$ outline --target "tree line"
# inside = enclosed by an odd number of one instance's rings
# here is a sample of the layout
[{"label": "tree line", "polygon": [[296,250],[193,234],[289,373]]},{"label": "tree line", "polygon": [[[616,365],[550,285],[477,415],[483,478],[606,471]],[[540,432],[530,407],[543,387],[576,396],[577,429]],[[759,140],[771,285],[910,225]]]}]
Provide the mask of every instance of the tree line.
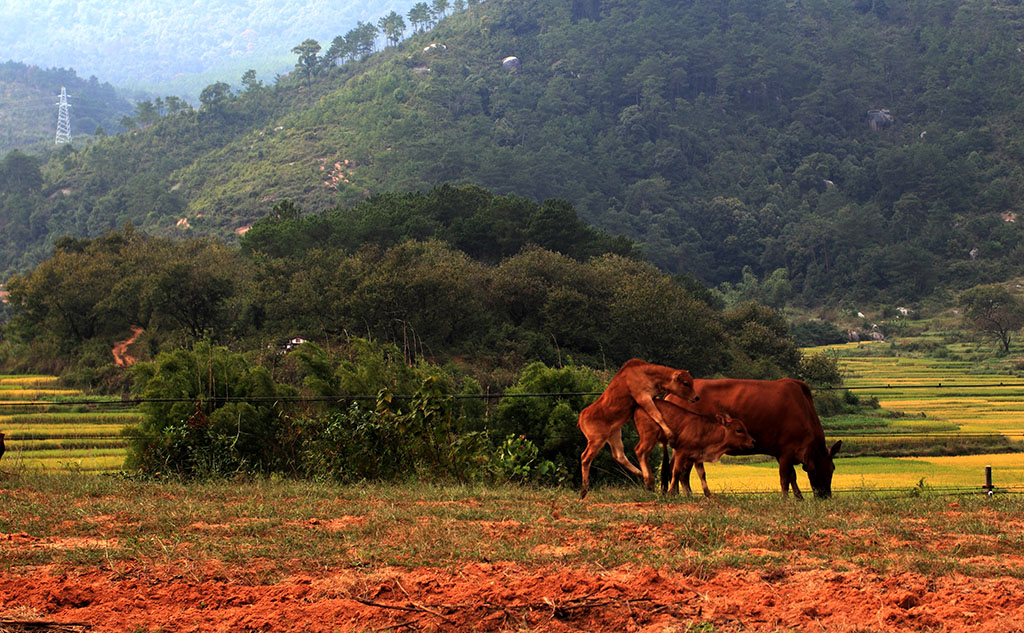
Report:
[{"label": "tree line", "polygon": [[781,313],[751,303],[723,311],[697,283],[667,276],[637,256],[630,244],[589,228],[565,202],[532,203],[514,196],[500,196],[476,187],[440,187],[424,193],[372,197],[349,212],[304,216],[285,203],[276,215],[257,224],[237,248],[207,238],[178,240],[149,236],[129,226],[97,238],[61,238],[50,257],[33,270],[8,279],[10,321],[4,326],[8,363],[54,362],[89,384],[109,379],[111,345],[136,325],[146,330],[136,346],[143,358],[203,340],[259,351],[300,337],[326,344],[357,336],[397,345],[409,360],[465,361],[484,385],[503,386],[525,362],[574,363],[614,368],[632,356],[691,369],[700,376],[721,372],[768,377],[798,374],[800,358]]},{"label": "tree line", "polygon": [[[5,371],[60,371],[67,382],[97,389],[130,392],[144,400],[145,422],[127,432],[131,440],[128,467],[148,475],[199,477],[271,472],[348,481],[409,478],[564,483],[574,479],[580,447],[574,419],[622,362],[633,356],[689,369],[695,374],[760,377],[800,376],[818,382],[839,381],[835,363],[801,356],[779,311],[750,301],[722,310],[707,290],[691,280],[667,276],[639,257],[632,245],[585,225],[565,201],[535,203],[473,187],[442,187],[421,193],[374,196],[349,210],[307,216],[284,202],[235,247],[210,239],[170,239],[150,236],[129,225],[98,238],[62,238],[42,265],[6,281],[8,319],[0,332],[0,367]],[[143,330],[129,351],[140,362],[127,369],[114,365],[110,348],[137,326]],[[545,398],[511,397],[491,406],[483,394],[564,394]]]}]

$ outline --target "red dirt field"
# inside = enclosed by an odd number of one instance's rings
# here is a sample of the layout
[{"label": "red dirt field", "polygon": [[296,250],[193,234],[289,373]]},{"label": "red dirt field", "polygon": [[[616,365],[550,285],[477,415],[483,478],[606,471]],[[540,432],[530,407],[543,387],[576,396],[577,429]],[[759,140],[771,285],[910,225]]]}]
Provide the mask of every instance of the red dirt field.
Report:
[{"label": "red dirt field", "polygon": [[[260,560],[243,566],[211,560],[201,564],[183,559],[180,564],[140,564],[122,560],[94,565],[46,565],[8,569],[0,573],[0,631],[49,630],[216,632],[269,631],[574,631],[607,632],[760,631],[830,631],[856,633],[895,631],[967,631],[1001,633],[1024,630],[1024,581],[1012,577],[980,578],[956,575],[932,577],[906,571],[883,574],[861,568],[843,572],[786,566],[762,570],[722,569],[703,579],[668,570],[629,564],[607,569],[572,564],[535,566],[506,562],[466,564],[456,569],[383,567],[296,570],[268,583],[260,581]],[[104,546],[96,539],[38,539],[22,534],[0,534],[0,555],[12,548],[67,548]],[[24,622],[39,621],[89,625],[81,629],[27,629]]]},{"label": "red dirt field", "polygon": [[628,490],[604,489],[583,503],[567,491],[510,487],[332,486],[293,481],[166,484],[70,475],[0,479],[0,633],[89,631],[126,633],[243,632],[517,631],[666,633],[744,631],[865,633],[955,631],[986,633],[1024,632],[1024,500],[1017,496],[882,498],[868,495],[799,503],[774,496],[659,501]]}]

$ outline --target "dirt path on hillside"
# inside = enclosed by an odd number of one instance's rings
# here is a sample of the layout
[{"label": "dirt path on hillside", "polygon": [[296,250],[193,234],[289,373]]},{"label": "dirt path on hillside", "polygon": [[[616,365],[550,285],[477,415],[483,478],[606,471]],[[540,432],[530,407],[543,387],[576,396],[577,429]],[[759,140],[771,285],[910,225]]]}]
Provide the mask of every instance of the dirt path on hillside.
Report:
[{"label": "dirt path on hillside", "polygon": [[127,354],[127,351],[130,345],[135,342],[144,329],[138,326],[131,326],[131,336],[127,339],[116,342],[111,351],[116,365],[121,366],[129,366],[135,363],[137,359]]},{"label": "dirt path on hillside", "polygon": [[[610,569],[577,568],[570,566],[527,567],[513,562],[469,564],[455,570],[388,568],[301,570],[277,580],[262,580],[259,560],[239,567],[212,560],[199,569],[193,561],[149,567],[120,562],[68,569],[50,566],[0,572],[0,631],[5,619],[88,623],[93,631],[235,632],[244,631],[562,631],[669,633],[692,631],[831,631],[849,633],[935,630],[1004,633],[1024,630],[1024,581],[1013,578],[928,577],[912,573],[879,574],[865,569],[841,572],[783,567],[767,570],[722,570],[704,579],[663,569],[629,565]],[[22,537],[25,545],[32,546],[31,537]]]}]

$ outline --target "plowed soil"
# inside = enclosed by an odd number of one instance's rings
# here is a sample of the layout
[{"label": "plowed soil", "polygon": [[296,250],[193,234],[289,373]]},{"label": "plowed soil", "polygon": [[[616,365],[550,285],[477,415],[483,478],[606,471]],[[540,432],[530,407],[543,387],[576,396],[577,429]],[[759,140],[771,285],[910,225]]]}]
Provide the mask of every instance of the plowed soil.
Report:
[{"label": "plowed soil", "polygon": [[513,563],[471,564],[455,570],[428,569],[318,570],[295,574],[269,585],[247,582],[249,570],[211,563],[201,570],[184,570],[176,566],[72,569],[39,568],[0,577],[0,601],[9,621],[15,618],[87,623],[96,631],[174,631],[217,632],[262,631],[380,631],[384,630],[660,632],[705,631],[970,631],[1000,633],[1020,630],[1024,619],[1024,585],[1014,579],[930,578],[915,574],[878,575],[861,571],[838,573],[817,571],[789,573],[783,568],[766,572],[725,570],[704,581],[669,571],[633,566],[605,570],[558,567],[527,568]]},{"label": "plowed soil", "polygon": [[[574,565],[570,555],[559,565],[532,565],[514,562],[475,562],[449,568],[357,567],[310,569],[296,562],[288,572],[263,581],[260,566],[281,566],[255,560],[242,564],[187,560],[158,564],[121,561],[8,568],[0,572],[0,631],[53,630],[204,632],[277,631],[522,631],[657,632],[710,631],[829,631],[865,633],[875,631],[967,631],[1001,633],[1024,630],[1024,581],[1013,577],[930,576],[906,571],[885,573],[860,568],[840,572],[786,564],[758,569],[723,569],[701,576],[629,563],[606,569],[591,565]],[[14,548],[66,549],[107,547],[117,545],[99,538],[37,539],[24,534],[0,534],[0,556]],[[31,622],[82,624],[82,629],[27,628]],[[340,526],[325,521],[313,528],[335,530]],[[571,552],[573,543],[562,540],[560,547]],[[1005,561],[1018,567],[1021,558]]]},{"label": "plowed soil", "polygon": [[581,502],[562,492],[426,492],[401,488],[322,488],[295,483],[198,486],[165,486],[91,479],[78,490],[67,493],[58,482],[0,488],[0,631],[220,632],[517,631],[656,632],[717,631],[814,632],[967,631],[985,633],[1024,631],[1024,521],[1016,497],[995,505],[982,500],[860,501],[791,503],[780,500],[697,500],[679,503]]}]

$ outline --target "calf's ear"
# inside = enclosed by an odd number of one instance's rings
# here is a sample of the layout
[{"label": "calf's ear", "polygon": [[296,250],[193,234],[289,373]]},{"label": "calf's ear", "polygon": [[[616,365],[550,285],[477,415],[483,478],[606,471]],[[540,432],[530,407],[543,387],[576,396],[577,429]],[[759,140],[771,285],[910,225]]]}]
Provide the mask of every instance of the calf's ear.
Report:
[{"label": "calf's ear", "polygon": [[671,379],[674,381],[680,381],[688,383],[692,381],[692,378],[687,370],[675,370],[672,375]]},{"label": "calf's ear", "polygon": [[838,453],[840,449],[842,444],[842,440],[839,440],[832,446],[829,452],[829,457],[834,457]]}]

